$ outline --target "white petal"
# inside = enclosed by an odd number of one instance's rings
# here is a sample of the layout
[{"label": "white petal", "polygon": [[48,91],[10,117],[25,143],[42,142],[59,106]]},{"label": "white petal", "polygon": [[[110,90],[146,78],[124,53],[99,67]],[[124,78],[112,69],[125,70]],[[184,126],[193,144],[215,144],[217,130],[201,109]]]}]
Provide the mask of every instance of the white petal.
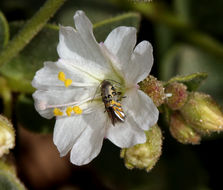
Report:
[{"label": "white petal", "polygon": [[104,43],[107,48],[108,48],[110,52],[118,57],[119,61],[123,67],[129,62],[133,49],[136,43],[136,30],[134,27],[130,27],[120,26],[111,31],[111,32],[106,39]]},{"label": "white petal", "polygon": [[125,78],[128,84],[136,84],[146,78],[150,72],[153,64],[153,50],[151,44],[147,41],[143,41],[137,45],[131,57],[131,62],[130,60],[129,64],[124,65],[127,66],[124,68],[125,72]]},{"label": "white petal", "polygon": [[[58,79],[58,75],[61,71],[65,73],[66,78],[72,79],[72,80],[74,84],[78,83],[80,87],[81,86],[97,86],[99,85],[99,81],[94,78],[90,75],[86,73],[86,72],[74,67],[71,63],[65,60],[60,60],[57,62],[44,62],[44,67],[36,72],[36,73],[32,82],[32,86],[40,90],[59,90],[59,89],[63,90],[66,88],[63,82]],[[72,85],[68,88],[70,88],[76,85]]]},{"label": "white petal", "polygon": [[89,114],[87,118],[85,114],[85,116],[83,119],[83,123],[80,124],[83,125],[87,125],[86,129],[84,131],[79,137],[76,141],[71,151],[71,153],[70,158],[72,163],[76,165],[82,165],[87,164],[98,155],[101,149],[103,141],[105,134],[105,130],[106,118],[103,107],[101,107],[101,108],[91,114]]},{"label": "white petal", "polygon": [[76,115],[78,116],[66,117],[59,117],[57,118],[54,130],[53,137],[54,144],[56,145],[59,151],[61,156],[63,156],[67,154],[68,152],[73,146],[76,140],[82,133],[85,129],[86,127],[87,126],[83,124],[83,115]]},{"label": "white petal", "polygon": [[92,29],[92,24],[86,16],[83,11],[77,11],[74,17],[75,25],[77,30],[71,27],[60,27],[59,39],[59,43],[57,49],[59,56],[64,59],[77,61],[76,65],[92,75],[98,78],[102,80],[105,74],[110,72],[111,69],[109,64],[108,64],[101,51],[99,45],[96,41]]},{"label": "white petal", "polygon": [[70,106],[74,106],[72,105],[77,104],[83,103],[92,99],[93,99],[96,88],[91,87],[87,88],[81,88],[69,89],[69,88],[62,90],[51,90],[47,91],[41,90],[37,90],[33,95],[34,100],[35,102],[35,106],[36,110],[40,113],[40,115],[48,119],[52,118],[54,116],[53,111],[54,108],[62,108]]},{"label": "white petal", "polygon": [[132,116],[134,120],[140,128],[144,130],[148,130],[149,128],[157,123],[158,119],[159,113],[157,108],[149,96],[148,96],[143,92],[140,90],[134,89],[128,90],[125,95],[127,97],[123,99],[122,100],[123,110],[128,112],[128,114]]},{"label": "white petal", "polygon": [[126,118],[124,122],[117,122],[114,127],[112,124],[107,130],[107,134],[106,137],[112,142],[116,145],[121,148],[127,148],[135,145],[138,144],[144,143],[146,140],[146,136],[143,130],[139,128],[137,124],[134,120],[130,114],[129,116],[126,112]]}]

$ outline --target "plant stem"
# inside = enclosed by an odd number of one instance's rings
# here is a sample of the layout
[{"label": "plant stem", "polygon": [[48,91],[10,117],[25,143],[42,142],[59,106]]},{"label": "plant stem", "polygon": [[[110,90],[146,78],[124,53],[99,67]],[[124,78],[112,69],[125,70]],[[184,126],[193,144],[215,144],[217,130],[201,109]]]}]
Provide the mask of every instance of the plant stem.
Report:
[{"label": "plant stem", "polygon": [[8,44],[3,50],[0,54],[0,66],[8,62],[19,53],[44,26],[50,18],[59,8],[65,1],[66,0],[47,0],[43,6],[40,9],[25,25],[18,33]]}]

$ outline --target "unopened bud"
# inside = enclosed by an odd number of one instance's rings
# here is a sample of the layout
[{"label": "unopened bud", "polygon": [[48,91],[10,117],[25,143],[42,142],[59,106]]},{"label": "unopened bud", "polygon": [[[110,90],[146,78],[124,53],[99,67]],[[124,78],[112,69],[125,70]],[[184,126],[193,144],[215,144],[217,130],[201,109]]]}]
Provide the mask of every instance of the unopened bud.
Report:
[{"label": "unopened bud", "polygon": [[181,143],[186,144],[199,144],[201,139],[201,137],[192,127],[188,125],[182,117],[180,113],[178,112],[176,112],[171,115],[170,126],[170,132],[173,137],[178,141]]},{"label": "unopened bud", "polygon": [[219,107],[210,96],[202,93],[194,92],[193,94],[192,92],[188,98],[188,100],[185,104],[181,109],[181,113],[186,121],[186,122],[192,126],[194,126],[194,129],[200,132],[205,133],[213,132],[218,131],[222,131],[223,129],[223,114],[220,109]]},{"label": "unopened bud", "polygon": [[150,74],[145,80],[140,83],[140,88],[149,96],[150,96],[154,103],[157,107],[164,103],[165,97],[164,88],[162,82],[157,80],[158,79],[152,76]]},{"label": "unopened bud", "polygon": [[168,94],[172,95],[166,99],[167,103],[168,106],[173,110],[177,110],[181,108],[185,103],[187,99],[188,94],[187,93],[187,88],[184,84],[176,82],[169,84],[165,89],[165,93]]},{"label": "unopened bud", "polygon": [[158,160],[161,154],[162,144],[162,133],[160,129],[157,125],[155,125],[148,131],[146,131],[147,141],[143,144],[139,144],[129,148],[122,149],[121,152],[121,158],[124,158],[125,166],[129,169],[137,168],[141,169],[145,169],[147,172],[151,170],[154,166]]},{"label": "unopened bud", "polygon": [[6,155],[9,151],[9,149],[13,148],[15,144],[15,132],[12,125],[8,120],[8,119],[4,117],[1,114],[0,117],[0,157],[2,157],[6,152]]}]

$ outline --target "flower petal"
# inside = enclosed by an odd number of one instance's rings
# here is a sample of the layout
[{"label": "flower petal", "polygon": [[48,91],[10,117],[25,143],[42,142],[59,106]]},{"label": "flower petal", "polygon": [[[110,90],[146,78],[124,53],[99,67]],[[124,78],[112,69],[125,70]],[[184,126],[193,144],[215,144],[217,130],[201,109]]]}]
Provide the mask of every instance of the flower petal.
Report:
[{"label": "flower petal", "polygon": [[102,107],[91,114],[90,114],[84,117],[82,122],[81,125],[87,125],[86,129],[83,132],[76,141],[71,151],[70,159],[73,164],[78,165],[82,165],[87,164],[98,155],[101,149],[103,141],[105,135],[105,131],[106,117],[105,116],[103,107]]},{"label": "flower petal", "polygon": [[104,43],[105,45],[111,53],[117,56],[122,67],[127,67],[124,65],[128,64],[129,61],[134,47],[136,43],[136,30],[134,27],[130,27],[120,26],[111,31]]},{"label": "flower petal", "polygon": [[77,30],[71,27],[65,27],[61,26],[59,36],[59,43],[57,49],[60,58],[68,60],[74,60],[74,61],[78,60],[76,64],[79,68],[81,68],[93,76],[102,80],[105,74],[110,72],[111,69],[109,64],[108,64],[101,51],[99,45],[96,41],[92,29],[92,24],[86,16],[83,11],[77,11],[74,17],[75,25]]},{"label": "flower petal", "polygon": [[33,95],[33,99],[34,97],[35,104],[34,104],[36,109],[42,117],[44,117],[48,119],[52,118],[54,116],[53,111],[54,108],[62,108],[76,104],[84,103],[93,99],[96,88],[91,87],[87,88],[78,88],[72,89],[56,90],[51,90],[47,91],[41,90],[37,90]]},{"label": "flower petal", "polygon": [[128,65],[127,63],[124,68],[125,72],[125,78],[127,82],[131,85],[132,84],[136,84],[146,78],[149,74],[151,70],[153,63],[153,50],[151,44],[147,41],[143,41],[137,45],[131,57],[131,60]]},{"label": "flower petal", "polygon": [[60,60],[57,62],[44,62],[44,67],[41,69],[37,71],[32,82],[32,86],[40,90],[64,90],[65,86],[63,82],[58,79],[58,75],[61,71],[65,74],[66,78],[68,78],[72,80],[74,84],[78,83],[79,85],[77,86],[97,86],[99,85],[99,81],[94,78],[90,75],[85,72],[74,67],[73,67],[71,63],[65,60]]},{"label": "flower petal", "polygon": [[122,100],[123,109],[124,111],[127,110],[129,115],[131,115],[134,120],[140,128],[144,130],[148,130],[149,128],[157,123],[158,119],[159,113],[157,108],[153,102],[150,97],[140,90],[134,89],[130,89],[132,90],[127,91],[125,95],[127,97]]},{"label": "flower petal", "polygon": [[146,140],[146,136],[143,130],[139,128],[131,115],[126,114],[126,118],[124,122],[117,122],[114,127],[112,124],[107,130],[107,134],[106,137],[112,142],[116,145],[121,148],[127,148],[135,145],[138,144],[144,143]]},{"label": "flower petal", "polygon": [[87,126],[82,124],[83,120],[83,116],[81,115],[76,115],[78,116],[66,117],[59,117],[57,118],[54,130],[53,137],[54,144],[56,145],[59,151],[61,156],[63,156],[67,154],[68,152],[73,146],[78,137],[82,134],[86,127]]}]

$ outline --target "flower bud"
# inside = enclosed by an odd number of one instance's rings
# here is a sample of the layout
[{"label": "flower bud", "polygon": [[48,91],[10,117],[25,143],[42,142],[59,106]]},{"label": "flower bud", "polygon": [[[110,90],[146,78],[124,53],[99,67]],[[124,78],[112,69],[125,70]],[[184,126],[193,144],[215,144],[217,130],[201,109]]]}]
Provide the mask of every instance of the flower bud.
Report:
[{"label": "flower bud", "polygon": [[129,148],[122,149],[121,152],[121,158],[124,158],[125,166],[129,169],[137,168],[141,169],[145,169],[148,173],[151,170],[158,160],[161,154],[162,142],[162,133],[158,125],[154,125],[149,131],[146,131],[147,141],[143,144],[139,144]]},{"label": "flower bud", "polygon": [[180,110],[182,115],[186,121],[186,122],[192,126],[194,126],[194,129],[202,133],[207,133],[217,131],[222,131],[223,129],[223,114],[218,106],[210,96],[202,93],[194,92],[193,94],[192,92],[188,98],[188,100],[185,104]]},{"label": "flower bud", "polygon": [[181,108],[185,103],[187,99],[187,88],[184,84],[176,82],[169,84],[165,89],[165,93],[167,94],[171,94],[171,96],[166,99],[167,105],[173,110],[177,110]]},{"label": "flower bud", "polygon": [[8,120],[8,119],[4,117],[1,114],[0,117],[0,157],[2,157],[6,152],[6,155],[9,151],[9,149],[13,148],[15,144],[15,132],[12,125]]},{"label": "flower bud", "polygon": [[186,123],[179,112],[176,112],[171,115],[170,126],[170,132],[173,137],[178,141],[181,143],[186,144],[199,144],[201,139],[201,136],[190,126]]},{"label": "flower bud", "polygon": [[157,107],[164,103],[165,97],[164,88],[162,82],[157,80],[158,79],[152,76],[150,74],[145,80],[140,83],[140,86],[143,91],[149,96],[150,96],[154,103]]}]

